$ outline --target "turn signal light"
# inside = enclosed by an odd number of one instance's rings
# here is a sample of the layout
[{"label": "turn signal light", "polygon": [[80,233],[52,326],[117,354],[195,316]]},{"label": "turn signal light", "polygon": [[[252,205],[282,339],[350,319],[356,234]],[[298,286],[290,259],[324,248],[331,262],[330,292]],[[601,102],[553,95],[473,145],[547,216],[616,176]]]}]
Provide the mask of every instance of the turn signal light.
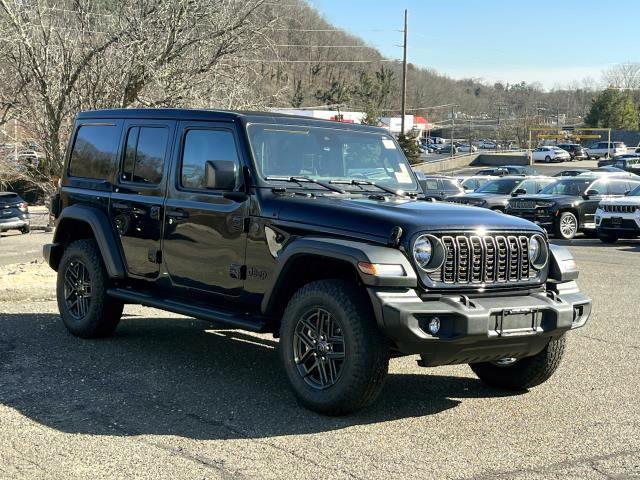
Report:
[{"label": "turn signal light", "polygon": [[405,272],[402,265],[394,264],[377,264],[365,262],[359,262],[358,265],[359,270],[363,273],[370,275],[382,277],[389,276],[405,276]]}]

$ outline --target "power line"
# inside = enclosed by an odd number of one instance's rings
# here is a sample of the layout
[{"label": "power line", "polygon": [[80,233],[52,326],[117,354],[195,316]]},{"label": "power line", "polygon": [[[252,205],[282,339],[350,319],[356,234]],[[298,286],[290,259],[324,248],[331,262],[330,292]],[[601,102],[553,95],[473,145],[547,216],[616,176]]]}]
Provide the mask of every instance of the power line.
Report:
[{"label": "power line", "polygon": [[394,63],[399,61],[397,60],[383,60],[385,59],[377,60],[272,60],[250,59],[235,59],[238,61],[248,63],[309,63],[313,64],[322,63],[353,63],[357,64],[372,63]]},{"label": "power line", "polygon": [[374,48],[366,45],[314,45],[292,44],[277,44],[271,46],[278,47],[286,47],[309,48],[355,48],[370,49]]}]

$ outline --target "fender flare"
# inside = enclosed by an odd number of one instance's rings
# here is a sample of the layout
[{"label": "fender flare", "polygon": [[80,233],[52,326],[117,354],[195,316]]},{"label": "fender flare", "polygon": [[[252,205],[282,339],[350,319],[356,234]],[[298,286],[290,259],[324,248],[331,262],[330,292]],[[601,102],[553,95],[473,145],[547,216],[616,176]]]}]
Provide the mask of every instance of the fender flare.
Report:
[{"label": "fender flare", "polygon": [[72,220],[82,222],[88,224],[92,231],[97,244],[102,256],[108,276],[113,279],[121,279],[125,278],[125,268],[115,235],[111,227],[111,225],[105,213],[97,208],[83,205],[73,205],[64,208],[58,219],[54,240],[54,245],[60,245],[61,238],[65,231],[65,224]]},{"label": "fender flare", "polygon": [[549,268],[548,279],[560,283],[576,280],[579,275],[579,271],[576,266],[574,258],[571,252],[566,247],[549,243]]},{"label": "fender flare", "polygon": [[[417,288],[417,278],[414,268],[404,254],[397,249],[379,245],[374,245],[361,242],[331,238],[313,237],[304,237],[292,241],[277,255],[277,265],[272,276],[273,281],[268,285],[262,300],[261,309],[263,313],[272,312],[278,291],[285,284],[287,277],[287,272],[297,258],[304,256],[326,257],[343,261],[351,265],[357,273],[363,284],[367,286],[407,288]],[[358,267],[358,262],[364,262],[382,264],[397,264],[402,265],[405,272],[405,276],[387,277],[379,277],[361,272]]]}]

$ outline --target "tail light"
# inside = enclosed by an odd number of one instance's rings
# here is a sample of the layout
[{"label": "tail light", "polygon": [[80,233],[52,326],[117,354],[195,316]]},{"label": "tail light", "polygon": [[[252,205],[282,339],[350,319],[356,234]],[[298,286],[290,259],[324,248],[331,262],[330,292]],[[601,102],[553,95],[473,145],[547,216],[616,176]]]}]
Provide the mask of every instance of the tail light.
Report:
[{"label": "tail light", "polygon": [[18,209],[23,212],[27,212],[28,211],[28,207],[27,203],[23,202],[22,202],[18,204]]}]

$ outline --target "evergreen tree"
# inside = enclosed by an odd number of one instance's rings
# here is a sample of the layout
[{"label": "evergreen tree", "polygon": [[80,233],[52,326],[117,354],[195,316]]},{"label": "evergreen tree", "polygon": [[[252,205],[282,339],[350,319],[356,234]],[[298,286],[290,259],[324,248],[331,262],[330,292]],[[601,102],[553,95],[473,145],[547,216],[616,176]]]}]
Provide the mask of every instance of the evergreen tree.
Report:
[{"label": "evergreen tree", "polygon": [[398,137],[398,142],[408,160],[412,164],[420,163],[420,151],[417,142],[417,136],[416,132],[412,131],[407,134],[400,134]]},{"label": "evergreen tree", "polygon": [[588,114],[585,118],[585,122],[587,126],[598,128],[610,128],[628,130],[638,130],[638,112],[630,95],[613,88],[608,88],[600,93],[592,102],[591,108]]}]

